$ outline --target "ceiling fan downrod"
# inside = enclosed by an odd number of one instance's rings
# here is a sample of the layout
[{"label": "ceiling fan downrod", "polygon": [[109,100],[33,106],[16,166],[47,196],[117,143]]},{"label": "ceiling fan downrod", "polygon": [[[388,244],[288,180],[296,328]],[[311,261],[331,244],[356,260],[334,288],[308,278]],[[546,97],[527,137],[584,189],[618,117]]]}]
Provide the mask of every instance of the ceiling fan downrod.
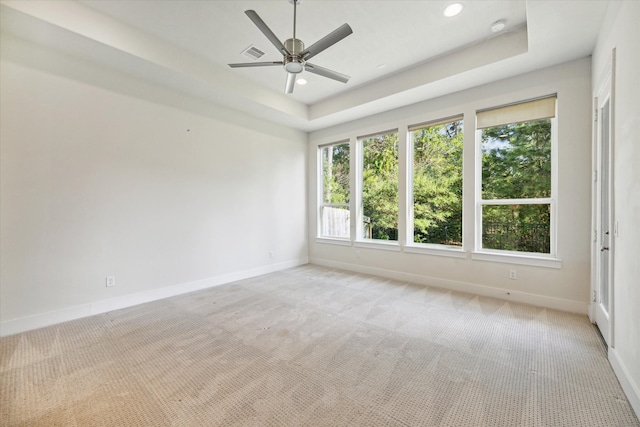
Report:
[{"label": "ceiling fan downrod", "polygon": [[[295,41],[296,37],[296,20],[297,12],[296,14],[297,4],[297,0],[293,0],[294,9],[293,28],[293,38]],[[295,54],[295,52],[291,52],[294,54]]]},{"label": "ceiling fan downrod", "polygon": [[304,51],[304,43],[296,38],[296,26],[297,6],[298,0],[293,0],[294,11],[293,28],[293,38],[285,40],[284,44],[285,48],[291,53],[283,60],[285,70],[290,73],[297,74],[303,71],[305,63],[303,59],[297,54]]}]

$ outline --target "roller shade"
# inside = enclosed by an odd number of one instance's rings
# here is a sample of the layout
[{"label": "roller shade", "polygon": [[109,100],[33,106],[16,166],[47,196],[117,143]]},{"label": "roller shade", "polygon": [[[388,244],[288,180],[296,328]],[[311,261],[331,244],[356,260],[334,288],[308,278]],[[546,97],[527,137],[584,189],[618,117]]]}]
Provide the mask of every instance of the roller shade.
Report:
[{"label": "roller shade", "polygon": [[556,95],[552,96],[525,102],[505,106],[481,111],[477,111],[477,128],[481,129],[515,123],[545,119],[555,117],[556,107]]}]

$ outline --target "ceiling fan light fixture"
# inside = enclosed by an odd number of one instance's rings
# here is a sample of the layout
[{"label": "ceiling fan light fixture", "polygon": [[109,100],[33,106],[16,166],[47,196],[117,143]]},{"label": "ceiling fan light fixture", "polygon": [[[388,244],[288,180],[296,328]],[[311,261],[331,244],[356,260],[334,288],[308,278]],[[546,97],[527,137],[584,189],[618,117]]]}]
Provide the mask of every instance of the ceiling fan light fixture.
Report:
[{"label": "ceiling fan light fixture", "polygon": [[453,17],[457,15],[462,11],[463,7],[464,6],[460,3],[453,3],[449,5],[443,10],[443,15],[446,17]]},{"label": "ceiling fan light fixture", "polygon": [[287,58],[285,61],[284,66],[285,70],[290,73],[296,74],[302,72],[304,69],[304,63],[298,58]]}]

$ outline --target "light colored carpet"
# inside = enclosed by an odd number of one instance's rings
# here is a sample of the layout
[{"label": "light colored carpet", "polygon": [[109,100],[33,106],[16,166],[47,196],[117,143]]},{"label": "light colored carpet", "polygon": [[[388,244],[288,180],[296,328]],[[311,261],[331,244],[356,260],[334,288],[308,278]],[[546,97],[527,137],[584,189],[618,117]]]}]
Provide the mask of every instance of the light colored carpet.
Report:
[{"label": "light colored carpet", "polygon": [[640,426],[609,365],[597,332],[584,316],[308,265],[205,290],[0,339],[0,425],[7,426],[502,426]]}]

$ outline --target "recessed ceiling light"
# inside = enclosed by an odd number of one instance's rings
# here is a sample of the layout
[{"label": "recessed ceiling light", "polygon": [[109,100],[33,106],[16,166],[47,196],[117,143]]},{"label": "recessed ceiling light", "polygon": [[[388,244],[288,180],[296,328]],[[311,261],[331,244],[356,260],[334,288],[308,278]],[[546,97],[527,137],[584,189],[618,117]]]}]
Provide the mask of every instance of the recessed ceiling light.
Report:
[{"label": "recessed ceiling light", "polygon": [[464,6],[460,3],[453,3],[449,5],[444,9],[443,14],[446,17],[452,17],[457,15],[462,11],[463,7]]},{"label": "recessed ceiling light", "polygon": [[503,30],[505,28],[506,22],[504,19],[502,19],[495,22],[490,26],[490,30],[495,33],[495,32],[499,32]]},{"label": "recessed ceiling light", "polygon": [[382,69],[386,67],[386,63],[382,63],[377,66],[378,69]]},{"label": "recessed ceiling light", "polygon": [[305,85],[307,84],[307,80],[302,78],[300,78],[296,80],[296,83],[299,85]]}]

